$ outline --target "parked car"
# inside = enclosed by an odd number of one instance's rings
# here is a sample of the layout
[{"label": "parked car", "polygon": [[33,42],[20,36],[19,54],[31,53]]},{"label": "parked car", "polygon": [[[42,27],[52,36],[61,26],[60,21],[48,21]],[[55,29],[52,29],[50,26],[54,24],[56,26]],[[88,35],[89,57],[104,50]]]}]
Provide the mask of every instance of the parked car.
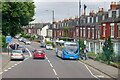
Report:
[{"label": "parked car", "polygon": [[28,40],[25,40],[24,43],[26,44],[30,44],[32,43]]},{"label": "parked car", "polygon": [[24,38],[22,37],[17,40],[21,42],[22,42]]},{"label": "parked car", "polygon": [[46,46],[46,44],[42,42],[41,44],[40,42],[40,47],[41,47],[45,48]]},{"label": "parked car", "polygon": [[52,50],[53,48],[51,44],[47,44],[46,47],[47,50]]},{"label": "parked car", "polygon": [[24,58],[25,58],[23,53],[22,50],[14,50],[11,52],[10,59],[13,60],[13,59],[16,60],[17,59],[24,60]]},{"label": "parked car", "polygon": [[45,52],[42,50],[35,50],[33,53],[33,59],[45,59]]},{"label": "parked car", "polygon": [[24,54],[25,50],[25,47],[21,45],[19,45],[18,48],[18,50],[22,50]]},{"label": "parked car", "polygon": [[13,38],[18,39],[19,39],[20,35],[17,35]]}]

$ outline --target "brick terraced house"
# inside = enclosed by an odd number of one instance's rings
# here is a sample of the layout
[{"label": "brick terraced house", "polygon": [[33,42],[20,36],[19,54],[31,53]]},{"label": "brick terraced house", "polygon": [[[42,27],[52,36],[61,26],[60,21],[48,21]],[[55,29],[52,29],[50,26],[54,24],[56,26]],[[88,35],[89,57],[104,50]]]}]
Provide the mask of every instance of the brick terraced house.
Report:
[{"label": "brick terraced house", "polygon": [[[65,35],[64,27],[69,27],[67,31],[67,37],[69,38],[78,39],[79,37],[84,40],[87,48],[89,52],[101,53],[102,51],[102,47],[105,40],[107,38],[110,36],[111,36],[114,48],[114,52],[117,53],[118,53],[118,47],[120,47],[120,41],[119,43],[120,35],[120,2],[116,3],[117,2],[112,2],[110,5],[110,9],[108,11],[104,11],[104,9],[102,8],[99,9],[97,13],[94,13],[94,10],[90,11],[89,15],[83,15],[79,17],[81,18],[76,17],[73,19],[71,18],[62,20],[62,21],[55,22],[52,26],[53,26],[52,31],[53,29],[53,38],[60,39],[58,38],[65,37],[65,36],[64,33]],[[79,19],[80,21],[80,26],[79,23]]]}]

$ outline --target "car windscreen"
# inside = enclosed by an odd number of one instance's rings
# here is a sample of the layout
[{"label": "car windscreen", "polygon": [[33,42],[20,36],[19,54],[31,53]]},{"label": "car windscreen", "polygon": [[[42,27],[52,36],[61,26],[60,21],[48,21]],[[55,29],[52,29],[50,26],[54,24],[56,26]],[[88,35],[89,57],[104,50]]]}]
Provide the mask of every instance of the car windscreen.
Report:
[{"label": "car windscreen", "polygon": [[21,50],[13,50],[12,53],[21,53]]},{"label": "car windscreen", "polygon": [[40,54],[44,52],[41,51],[37,51],[34,53]]},{"label": "car windscreen", "polygon": [[76,53],[78,49],[78,45],[76,44],[66,44],[65,46],[65,50],[69,53]]}]

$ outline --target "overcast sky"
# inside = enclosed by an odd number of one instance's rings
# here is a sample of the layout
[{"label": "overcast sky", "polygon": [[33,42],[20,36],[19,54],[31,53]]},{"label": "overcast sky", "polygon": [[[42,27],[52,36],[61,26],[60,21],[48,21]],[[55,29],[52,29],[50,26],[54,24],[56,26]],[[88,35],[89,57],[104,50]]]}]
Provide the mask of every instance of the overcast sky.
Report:
[{"label": "overcast sky", "polygon": [[[78,1],[80,0],[48,0],[50,1],[46,0],[34,0],[36,8],[35,9],[35,17],[34,15],[35,20],[31,23],[36,22],[34,23],[39,22],[51,22],[52,20],[52,10],[54,10],[55,14],[55,21],[62,20],[65,18],[69,18],[70,17],[75,18],[73,17],[78,16],[78,8],[79,10],[78,5]],[[87,6],[86,11],[87,15],[90,11],[90,10],[94,10],[94,12],[97,12],[99,8],[105,8],[103,9],[107,11],[110,7],[110,3],[113,1],[117,2],[120,1],[120,0],[109,0],[109,2],[108,2],[105,0],[81,0],[82,2],[81,1],[82,5],[81,14],[83,13],[83,5],[85,4]],[[46,11],[47,10],[49,11]]]}]

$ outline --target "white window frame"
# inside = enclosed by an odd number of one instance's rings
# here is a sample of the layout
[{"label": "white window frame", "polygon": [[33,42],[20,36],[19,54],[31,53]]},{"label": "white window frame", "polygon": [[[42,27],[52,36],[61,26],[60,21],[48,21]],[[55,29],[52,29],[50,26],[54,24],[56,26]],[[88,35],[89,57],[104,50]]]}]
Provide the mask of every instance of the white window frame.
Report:
[{"label": "white window frame", "polygon": [[105,15],[103,15],[102,18],[102,20],[105,20]]},{"label": "white window frame", "polygon": [[98,22],[98,16],[96,16],[96,22]]},{"label": "white window frame", "polygon": [[77,27],[76,30],[76,36],[80,36],[77,34],[79,33],[79,29]]},{"label": "white window frame", "polygon": [[87,23],[90,23],[90,17],[87,17]]},{"label": "white window frame", "polygon": [[94,28],[92,28],[92,39],[94,39]]},{"label": "white window frame", "polygon": [[92,17],[92,24],[94,20],[92,16],[91,19]]},{"label": "white window frame", "polygon": [[84,27],[83,29],[83,36],[84,38],[86,34],[85,29]]},{"label": "white window frame", "polygon": [[103,34],[104,38],[105,36],[106,32],[105,34],[106,28],[106,24],[103,24]]},{"label": "white window frame", "polygon": [[90,38],[90,28],[88,28],[88,38]]},{"label": "white window frame", "polygon": [[109,17],[112,17],[112,11],[109,11],[108,13]]},{"label": "white window frame", "polygon": [[119,11],[120,9],[119,9],[117,10],[116,11],[116,18],[118,18],[120,16]]},{"label": "white window frame", "polygon": [[112,23],[110,24],[111,28],[111,38],[114,38],[114,23]]},{"label": "white window frame", "polygon": [[82,37],[82,28],[80,28],[80,34],[81,32],[80,36]]}]

